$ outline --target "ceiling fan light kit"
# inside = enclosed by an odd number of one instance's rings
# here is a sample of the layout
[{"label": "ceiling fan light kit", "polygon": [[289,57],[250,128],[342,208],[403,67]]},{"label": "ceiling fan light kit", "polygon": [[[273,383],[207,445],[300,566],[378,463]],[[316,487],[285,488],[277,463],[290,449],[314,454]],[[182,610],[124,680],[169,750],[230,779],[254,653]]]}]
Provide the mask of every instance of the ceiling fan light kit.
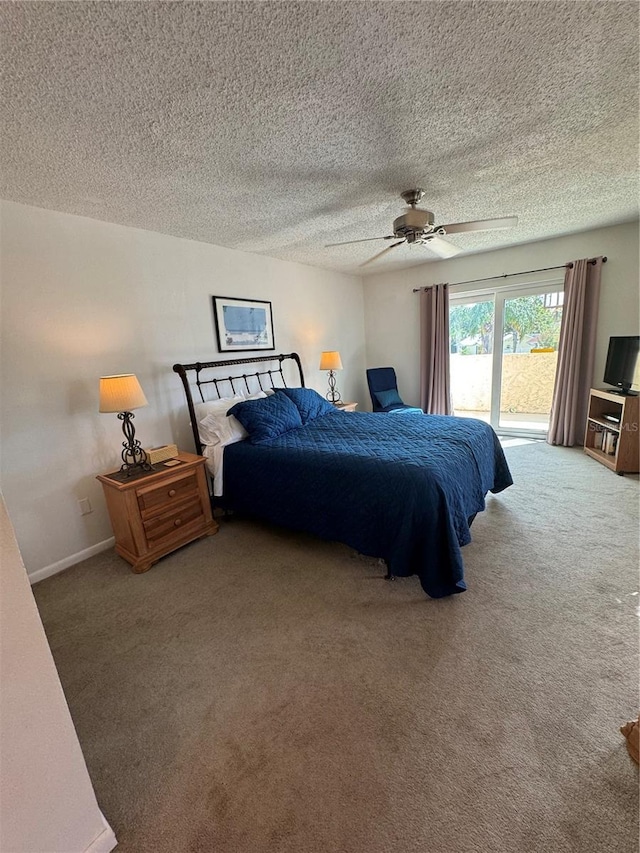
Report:
[{"label": "ceiling fan light kit", "polygon": [[399,237],[403,237],[409,242],[417,242],[428,234],[433,231],[435,219],[434,215],[431,211],[413,208],[402,215],[395,219],[393,224],[394,236]]},{"label": "ceiling fan light kit", "polygon": [[416,207],[425,194],[423,189],[416,188],[401,192],[401,196],[410,208],[393,221],[393,234],[381,237],[327,244],[327,247],[351,244],[379,239],[389,240],[394,239],[398,240],[359,266],[368,265],[403,243],[427,245],[432,252],[442,258],[449,258],[463,251],[442,238],[449,234],[501,229],[515,227],[519,221],[516,216],[472,221],[440,226],[435,226],[435,216],[431,211]]}]

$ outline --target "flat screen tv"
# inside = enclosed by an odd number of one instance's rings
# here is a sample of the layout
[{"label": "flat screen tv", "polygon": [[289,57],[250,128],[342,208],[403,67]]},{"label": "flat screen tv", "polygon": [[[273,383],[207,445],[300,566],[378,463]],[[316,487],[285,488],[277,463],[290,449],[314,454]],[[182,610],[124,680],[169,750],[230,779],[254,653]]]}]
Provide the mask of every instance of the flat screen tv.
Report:
[{"label": "flat screen tv", "polygon": [[640,336],[615,336],[610,338],[604,376],[605,382],[616,387],[621,394],[636,394],[640,389],[640,361],[638,357],[640,352]]}]

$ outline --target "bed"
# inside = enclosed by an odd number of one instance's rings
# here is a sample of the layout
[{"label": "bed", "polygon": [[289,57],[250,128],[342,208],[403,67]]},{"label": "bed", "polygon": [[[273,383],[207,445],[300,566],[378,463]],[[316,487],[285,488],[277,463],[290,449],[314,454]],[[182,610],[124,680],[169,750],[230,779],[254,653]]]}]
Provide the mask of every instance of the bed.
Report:
[{"label": "bed", "polygon": [[[395,415],[339,411],[323,401],[322,413],[257,442],[253,433],[218,450],[218,461],[224,459],[221,494],[216,500],[225,508],[351,546],[362,554],[386,561],[387,577],[417,575],[426,594],[436,599],[466,590],[461,548],[471,540],[470,526],[476,514],[484,509],[487,492],[499,493],[513,483],[500,443],[491,426],[479,420],[431,415]],[[183,382],[197,452],[205,454],[212,449],[202,443],[196,407],[211,397],[225,399],[226,386],[230,386],[233,398],[272,395],[269,401],[244,402],[233,411],[238,415],[281,405],[292,400],[320,398],[315,392],[304,391],[304,378],[299,357],[293,353],[235,360],[173,365]],[[297,375],[287,378],[285,365],[297,367]],[[254,364],[255,372],[240,372],[245,364]],[[223,377],[220,370],[235,371]]]}]

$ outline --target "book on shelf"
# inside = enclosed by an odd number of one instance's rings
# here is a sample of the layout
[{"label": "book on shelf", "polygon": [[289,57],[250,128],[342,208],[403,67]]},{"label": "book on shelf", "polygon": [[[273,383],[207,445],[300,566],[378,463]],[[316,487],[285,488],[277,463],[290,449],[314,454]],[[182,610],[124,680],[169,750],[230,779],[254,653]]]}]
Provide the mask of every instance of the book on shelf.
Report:
[{"label": "book on shelf", "polygon": [[618,437],[617,433],[608,430],[604,430],[604,435],[602,449],[606,454],[611,455],[615,455],[617,444]]}]

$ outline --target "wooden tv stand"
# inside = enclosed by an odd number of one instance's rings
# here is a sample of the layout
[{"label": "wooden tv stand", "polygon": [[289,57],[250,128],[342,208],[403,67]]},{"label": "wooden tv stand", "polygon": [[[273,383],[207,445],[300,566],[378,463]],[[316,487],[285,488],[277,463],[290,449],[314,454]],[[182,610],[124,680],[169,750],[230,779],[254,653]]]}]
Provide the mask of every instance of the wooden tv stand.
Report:
[{"label": "wooden tv stand", "polygon": [[[591,389],[589,401],[584,448],[585,453],[619,474],[640,472],[640,453],[639,396],[624,396],[608,390]],[[597,446],[603,439],[606,446],[608,435],[615,446],[613,451]],[[606,415],[617,418],[616,422],[606,417]]]}]

